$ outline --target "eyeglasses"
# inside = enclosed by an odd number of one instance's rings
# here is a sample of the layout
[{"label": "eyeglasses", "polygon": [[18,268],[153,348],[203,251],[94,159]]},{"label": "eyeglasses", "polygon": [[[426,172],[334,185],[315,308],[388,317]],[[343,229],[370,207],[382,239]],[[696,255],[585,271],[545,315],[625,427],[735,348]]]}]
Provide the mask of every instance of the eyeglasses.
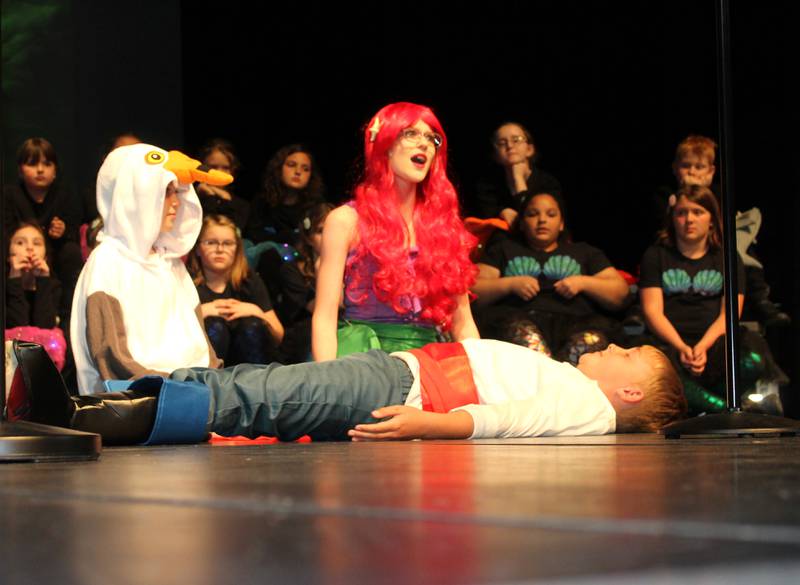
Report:
[{"label": "eyeglasses", "polygon": [[214,239],[205,239],[200,241],[201,246],[208,248],[215,248],[213,249],[221,248],[227,251],[232,250],[236,248],[236,240],[224,240],[222,241]]},{"label": "eyeglasses", "polygon": [[497,149],[504,149],[518,144],[527,142],[527,138],[522,135],[514,135],[509,140],[505,139],[501,139],[497,140],[494,144]]},{"label": "eyeglasses", "polygon": [[400,140],[410,146],[417,146],[421,144],[423,140],[429,145],[433,145],[436,150],[443,144],[443,137],[437,133],[423,132],[414,128],[407,128],[400,132]]}]

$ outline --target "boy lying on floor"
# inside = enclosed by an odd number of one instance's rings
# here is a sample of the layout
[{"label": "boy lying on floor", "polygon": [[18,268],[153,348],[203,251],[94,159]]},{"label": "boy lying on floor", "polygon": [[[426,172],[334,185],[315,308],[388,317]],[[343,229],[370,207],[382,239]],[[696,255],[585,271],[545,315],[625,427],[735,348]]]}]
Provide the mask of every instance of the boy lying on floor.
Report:
[{"label": "boy lying on floor", "polygon": [[173,372],[172,379],[198,381],[211,388],[210,429],[220,434],[256,436],[262,433],[290,441],[307,433],[314,439],[396,439],[497,438],[566,435],[596,435],[617,432],[655,431],[686,411],[681,385],[667,358],[653,347],[623,349],[613,345],[604,351],[584,355],[577,368],[519,346],[493,340],[473,339],[457,344],[430,344],[421,349],[389,355],[378,350],[328,362],[287,366],[244,366],[223,370],[193,368]]},{"label": "boy lying on floor", "polygon": [[[327,362],[290,365],[241,365],[221,370],[202,368],[179,369],[171,375],[172,380],[201,382],[211,390],[206,429],[223,435],[272,436],[289,441],[306,434],[317,440],[442,439],[527,437],[565,435],[596,435],[617,432],[652,432],[684,415],[687,410],[681,384],[667,357],[651,346],[625,349],[612,345],[603,351],[583,355],[576,369],[523,347],[494,340],[469,339],[460,343],[430,344],[419,349],[391,354],[376,350]],[[126,440],[138,435],[144,440],[152,427],[158,393],[145,389],[147,377],[120,393],[73,397],[68,427],[103,433],[105,442],[116,442],[108,429],[125,431]],[[144,422],[144,427],[135,431],[130,426]]]}]

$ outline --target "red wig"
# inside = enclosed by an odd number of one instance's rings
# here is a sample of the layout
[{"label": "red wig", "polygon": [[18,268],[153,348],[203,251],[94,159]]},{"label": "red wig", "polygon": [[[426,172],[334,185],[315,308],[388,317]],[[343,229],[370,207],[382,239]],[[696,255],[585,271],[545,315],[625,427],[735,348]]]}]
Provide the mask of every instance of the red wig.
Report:
[{"label": "red wig", "polygon": [[[347,296],[355,303],[363,302],[365,296],[358,297],[356,292],[363,279],[370,278],[370,265],[374,262],[376,269],[372,277],[372,287],[378,300],[391,305],[398,314],[408,312],[402,301],[410,296],[419,297],[423,308],[420,319],[448,330],[456,307],[456,297],[467,292],[475,279],[476,269],[468,257],[477,242],[466,230],[460,218],[457,194],[446,174],[447,156],[447,139],[439,121],[428,107],[402,102],[385,106],[370,121],[364,129],[365,151],[364,176],[355,189],[355,208],[358,214],[359,242],[346,267],[352,276],[348,285]],[[413,222],[419,251],[412,272],[408,262],[408,230],[400,212],[388,152],[395,144],[401,132],[421,120],[442,137],[427,176],[417,187]]]}]

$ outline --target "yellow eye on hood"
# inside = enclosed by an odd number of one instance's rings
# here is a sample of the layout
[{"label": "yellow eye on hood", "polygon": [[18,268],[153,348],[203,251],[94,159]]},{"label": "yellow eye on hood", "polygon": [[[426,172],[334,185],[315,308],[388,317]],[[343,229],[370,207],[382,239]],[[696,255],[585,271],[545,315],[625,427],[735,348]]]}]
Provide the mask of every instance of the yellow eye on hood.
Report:
[{"label": "yellow eye on hood", "polygon": [[145,161],[147,164],[154,165],[163,163],[165,159],[164,155],[158,151],[149,151],[145,156]]}]

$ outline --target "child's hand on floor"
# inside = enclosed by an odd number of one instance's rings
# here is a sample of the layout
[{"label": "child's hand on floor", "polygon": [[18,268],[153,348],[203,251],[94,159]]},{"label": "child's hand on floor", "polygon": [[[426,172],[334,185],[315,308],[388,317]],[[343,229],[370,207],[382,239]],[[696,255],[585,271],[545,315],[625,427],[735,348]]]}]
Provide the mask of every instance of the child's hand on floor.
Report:
[{"label": "child's hand on floor", "polygon": [[428,429],[426,415],[431,414],[415,408],[401,405],[395,405],[377,409],[371,413],[374,418],[385,419],[380,422],[369,424],[360,424],[348,432],[349,436],[355,441],[366,440],[409,440],[423,437]]},{"label": "child's hand on floor", "polygon": [[442,414],[423,411],[416,408],[400,405],[394,405],[377,409],[371,413],[374,418],[385,419],[377,423],[359,424],[347,434],[355,441],[430,439],[467,438],[473,433],[473,421],[470,414],[464,411],[456,411]]}]

